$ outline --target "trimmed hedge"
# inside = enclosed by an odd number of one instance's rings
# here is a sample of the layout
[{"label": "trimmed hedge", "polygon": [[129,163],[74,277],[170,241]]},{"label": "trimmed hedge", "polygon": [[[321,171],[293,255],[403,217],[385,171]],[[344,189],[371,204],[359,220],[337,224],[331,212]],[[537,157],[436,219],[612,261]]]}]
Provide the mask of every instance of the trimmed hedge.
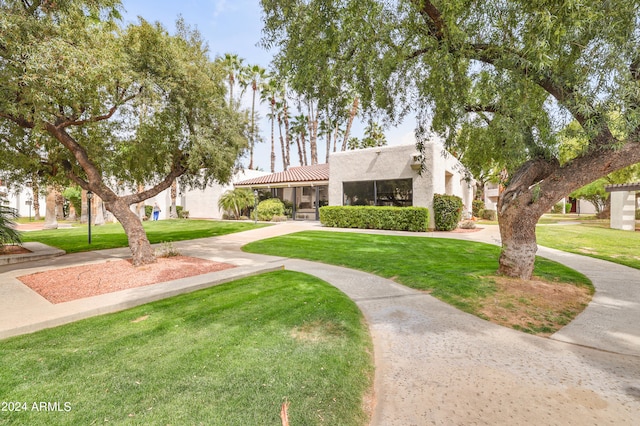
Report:
[{"label": "trimmed hedge", "polygon": [[284,216],[285,207],[282,201],[277,198],[270,198],[260,202],[257,207],[258,220],[263,221],[271,221],[274,216]]},{"label": "trimmed hedge", "polygon": [[398,230],[405,231],[422,232],[427,230],[429,217],[429,213],[427,208],[419,207],[396,207],[374,206],[324,206],[319,209],[320,213],[320,221],[324,226],[333,227],[350,228],[373,229]]},{"label": "trimmed hedge", "polygon": [[435,226],[437,231],[450,231],[456,229],[461,219],[463,206],[462,199],[456,196],[450,195],[434,194],[433,202]]}]

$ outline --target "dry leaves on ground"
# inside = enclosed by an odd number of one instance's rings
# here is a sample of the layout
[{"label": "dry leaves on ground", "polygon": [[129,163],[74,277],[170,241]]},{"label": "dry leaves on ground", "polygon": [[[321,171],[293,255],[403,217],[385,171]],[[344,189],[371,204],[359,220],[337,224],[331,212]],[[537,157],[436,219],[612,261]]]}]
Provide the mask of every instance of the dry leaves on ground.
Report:
[{"label": "dry leaves on ground", "polygon": [[528,281],[504,277],[494,277],[498,290],[495,294],[490,296],[482,302],[483,306],[480,313],[492,322],[505,326],[532,332],[541,336],[550,335],[559,329],[584,309],[590,301],[592,297],[590,289],[563,283],[553,283],[535,279]]}]

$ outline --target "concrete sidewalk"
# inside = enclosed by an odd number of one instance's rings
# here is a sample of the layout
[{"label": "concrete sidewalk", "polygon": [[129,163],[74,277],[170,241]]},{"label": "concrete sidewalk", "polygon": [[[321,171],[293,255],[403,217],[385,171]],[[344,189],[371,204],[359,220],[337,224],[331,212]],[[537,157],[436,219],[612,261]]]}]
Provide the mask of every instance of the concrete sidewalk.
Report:
[{"label": "concrete sidewalk", "polygon": [[[170,295],[227,281],[238,276],[281,268],[312,274],[336,286],[356,302],[366,318],[373,339],[376,365],[374,425],[475,424],[636,424],[640,414],[640,334],[638,330],[640,271],[543,248],[539,254],[569,265],[589,276],[597,287],[594,301],[568,326],[548,339],[532,336],[492,324],[458,310],[423,293],[370,274],[318,263],[245,253],[239,248],[250,241],[308,229],[320,229],[316,223],[284,223],[261,229],[212,238],[174,243],[183,254],[236,264],[236,268],[197,277],[53,305],[18,282],[14,277],[35,271],[128,257],[128,248],[70,255],[33,263],[0,267],[0,337],[33,330],[143,303]],[[497,244],[499,240],[496,227],[486,227],[481,231],[467,234],[437,233],[420,234],[377,231],[365,232],[466,239]],[[363,232],[352,230],[339,230],[343,232]]]}]

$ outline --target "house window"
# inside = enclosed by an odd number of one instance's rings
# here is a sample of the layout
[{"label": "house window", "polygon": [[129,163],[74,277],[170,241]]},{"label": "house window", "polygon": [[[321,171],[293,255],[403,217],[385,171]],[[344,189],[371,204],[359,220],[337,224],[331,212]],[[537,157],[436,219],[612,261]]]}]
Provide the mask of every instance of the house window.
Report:
[{"label": "house window", "polygon": [[398,179],[394,180],[343,182],[343,205],[364,205],[393,206],[404,207],[413,205],[412,194],[412,179]]}]

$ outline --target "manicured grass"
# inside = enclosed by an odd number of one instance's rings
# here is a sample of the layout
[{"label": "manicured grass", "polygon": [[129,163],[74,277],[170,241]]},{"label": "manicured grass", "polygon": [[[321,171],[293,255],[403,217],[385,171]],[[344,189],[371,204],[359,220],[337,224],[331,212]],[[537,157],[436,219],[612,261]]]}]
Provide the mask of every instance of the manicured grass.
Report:
[{"label": "manicured grass", "polygon": [[[41,231],[22,232],[22,238],[24,242],[36,241],[65,250],[68,253],[114,248],[128,246],[127,238],[122,227],[118,222],[99,226],[93,226],[91,231],[92,235],[92,244],[88,245],[87,226]],[[229,222],[202,220],[188,220],[174,219],[172,220],[148,221],[143,223],[148,239],[152,244],[164,242],[177,241],[217,236],[268,226],[264,224],[255,224],[248,222]]]},{"label": "manicured grass", "polygon": [[[295,272],[282,271],[244,279],[209,289],[157,302],[114,314],[88,319],[64,326],[2,341],[0,345],[0,400],[27,402],[27,412],[0,412],[0,424],[61,425],[118,424],[193,425],[280,425],[280,407],[285,400],[289,402],[289,419],[292,425],[361,425],[367,422],[363,398],[372,385],[372,344],[359,310],[343,293],[319,279]],[[32,404],[41,401],[71,404],[68,412],[31,412]]]},{"label": "manicured grass", "polygon": [[[391,279],[413,288],[428,291],[434,296],[463,310],[479,316],[483,301],[497,290],[494,282],[490,277],[498,270],[499,247],[487,244],[447,239],[344,233],[324,231],[307,231],[259,241],[244,246],[244,251],[299,258],[344,266],[369,272]],[[584,275],[557,263],[538,257],[534,273],[539,277],[552,281],[592,287],[590,282]]]},{"label": "manicured grass", "polygon": [[536,229],[537,241],[540,245],[587,256],[602,259],[634,268],[640,269],[640,233],[636,232],[616,230],[605,227],[599,222],[576,225],[550,226],[538,226]]},{"label": "manicured grass", "polygon": [[538,224],[553,224],[567,222],[586,222],[595,223],[608,222],[608,220],[597,219],[594,215],[579,215],[574,213],[562,214],[555,214],[549,213],[543,215],[538,222]]}]

